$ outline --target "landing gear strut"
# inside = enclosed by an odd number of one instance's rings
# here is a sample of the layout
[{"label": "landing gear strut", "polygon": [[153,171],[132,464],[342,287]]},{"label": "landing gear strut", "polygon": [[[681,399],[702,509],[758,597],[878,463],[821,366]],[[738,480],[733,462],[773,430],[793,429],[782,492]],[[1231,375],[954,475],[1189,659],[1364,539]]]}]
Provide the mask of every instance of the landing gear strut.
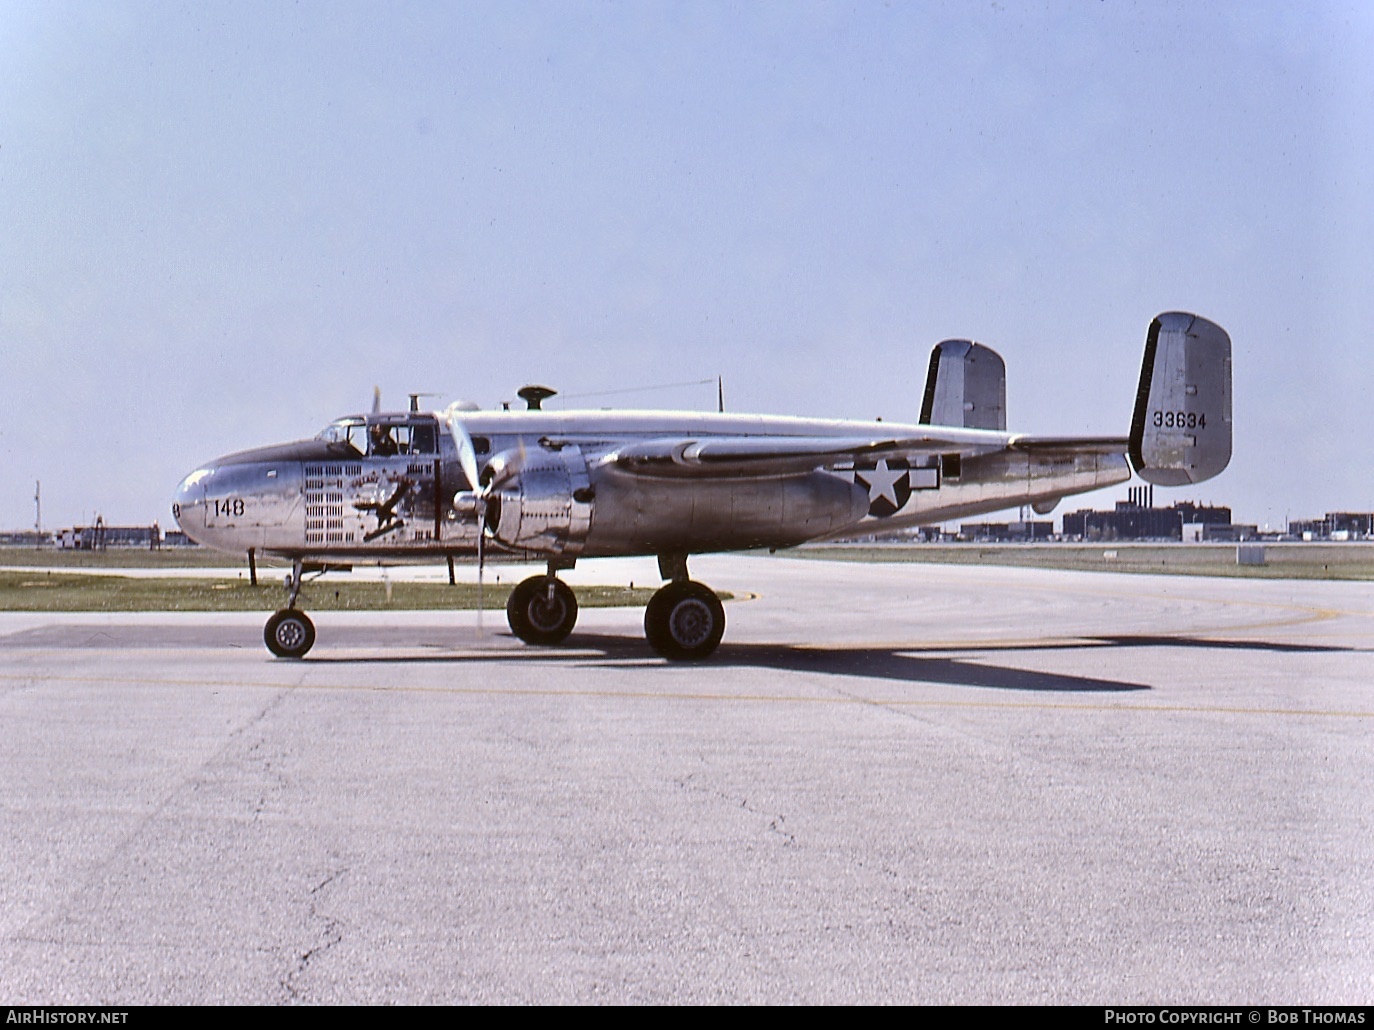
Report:
[{"label": "landing gear strut", "polygon": [[300,591],[304,566],[302,559],[294,559],[292,569],[285,581],[288,595],[286,607],[271,616],[264,629],[264,639],[267,647],[275,656],[283,658],[301,658],[310,650],[315,641],[316,633],[312,622],[305,614],[294,607]]},{"label": "landing gear strut", "polygon": [[565,639],[574,627],[578,612],[578,606],[572,590],[551,572],[547,575],[530,577],[518,584],[511,593],[506,606],[509,626],[514,634],[527,643],[539,645],[555,645]]}]

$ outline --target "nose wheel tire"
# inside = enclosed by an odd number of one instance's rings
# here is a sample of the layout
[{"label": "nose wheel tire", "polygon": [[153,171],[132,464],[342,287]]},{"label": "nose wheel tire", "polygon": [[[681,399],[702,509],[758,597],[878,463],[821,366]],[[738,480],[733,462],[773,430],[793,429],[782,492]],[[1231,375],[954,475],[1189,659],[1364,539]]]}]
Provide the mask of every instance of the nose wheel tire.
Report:
[{"label": "nose wheel tire", "polygon": [[572,630],[577,619],[578,607],[573,591],[558,578],[544,576],[535,576],[524,580],[513,589],[506,606],[509,626],[516,636],[527,643],[546,646],[560,643]]},{"label": "nose wheel tire", "polygon": [[709,587],[694,581],[668,583],[654,594],[645,611],[645,631],[647,640],[657,653],[668,659],[689,661],[704,659],[714,652],[722,639],[725,626],[725,614],[720,600]]},{"label": "nose wheel tire", "polygon": [[310,650],[315,641],[316,634],[312,621],[302,612],[292,608],[277,611],[267,622],[264,632],[264,639],[267,647],[275,656],[283,658],[301,658]]}]

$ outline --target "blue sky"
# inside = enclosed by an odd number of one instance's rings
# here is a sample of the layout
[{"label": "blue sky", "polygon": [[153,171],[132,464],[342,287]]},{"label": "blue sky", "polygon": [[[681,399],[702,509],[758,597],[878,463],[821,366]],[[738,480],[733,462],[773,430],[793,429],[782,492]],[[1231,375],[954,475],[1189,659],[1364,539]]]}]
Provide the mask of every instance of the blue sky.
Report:
[{"label": "blue sky", "polygon": [[[1147,322],[1160,310],[1191,309],[1227,327],[1235,346],[1235,459],[1217,481],[1155,496],[1229,504],[1242,522],[1374,508],[1368,436],[1374,320],[1374,6],[1363,3],[655,3],[70,3],[9,0],[0,9],[0,527],[32,525],[34,480],[43,480],[44,523],[168,521],[169,496],[182,475],[214,454],[312,434],[333,416],[368,407],[374,383],[398,407],[411,390],[493,406],[533,380],[574,395],[723,376],[731,410],[914,421],[930,347],[946,336],[978,338],[1006,358],[1011,428],[1050,433],[1125,433]],[[713,385],[588,400],[665,407],[713,407]],[[1125,498],[1125,487],[1065,507]]]}]

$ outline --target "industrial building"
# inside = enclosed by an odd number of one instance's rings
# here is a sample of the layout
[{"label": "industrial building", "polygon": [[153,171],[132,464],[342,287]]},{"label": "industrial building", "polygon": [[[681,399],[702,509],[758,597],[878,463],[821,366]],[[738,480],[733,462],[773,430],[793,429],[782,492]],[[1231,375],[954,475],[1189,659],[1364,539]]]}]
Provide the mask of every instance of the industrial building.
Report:
[{"label": "industrial building", "polygon": [[1050,540],[1053,536],[1053,521],[1023,521],[1008,523],[965,523],[960,525],[958,536],[959,541],[980,542],[1029,542]]},{"label": "industrial building", "polygon": [[1063,515],[1063,537],[1092,541],[1159,540],[1228,540],[1248,539],[1256,534],[1256,526],[1233,526],[1230,507],[1215,507],[1180,501],[1166,508],[1153,507],[1153,486],[1131,488],[1128,500],[1116,503],[1113,511],[1081,510]]},{"label": "industrial building", "polygon": [[1374,513],[1332,512],[1317,520],[1293,520],[1288,522],[1287,531],[1289,535],[1306,540],[1329,540],[1333,541],[1374,539]]}]

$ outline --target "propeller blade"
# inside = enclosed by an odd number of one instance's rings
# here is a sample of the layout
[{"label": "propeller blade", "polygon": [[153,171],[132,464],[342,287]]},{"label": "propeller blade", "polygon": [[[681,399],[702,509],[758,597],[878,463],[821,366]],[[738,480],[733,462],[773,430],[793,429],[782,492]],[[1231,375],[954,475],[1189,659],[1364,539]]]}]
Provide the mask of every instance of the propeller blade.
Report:
[{"label": "propeller blade", "polygon": [[486,467],[488,480],[481,491],[484,497],[488,497],[494,492],[518,478],[523,471],[527,456],[526,448],[522,440],[516,449],[504,451],[493,457]]},{"label": "propeller blade", "polygon": [[[474,443],[462,420],[455,416],[459,406],[453,405],[448,409],[447,418],[450,431],[458,452],[460,465],[474,499],[473,511],[475,516],[477,536],[476,542],[478,562],[478,614],[477,625],[479,637],[484,636],[484,577],[487,500],[491,487],[483,488],[479,485],[479,472]],[[461,494],[455,495],[455,502]]]},{"label": "propeller blade", "polygon": [[479,510],[477,547],[478,565],[478,607],[477,626],[479,638],[484,637],[484,569],[485,549],[484,545],[485,531],[485,505],[480,505]]},{"label": "propeller blade", "polygon": [[458,452],[460,464],[471,492],[461,491],[454,498],[455,507],[467,515],[469,503],[476,522],[478,570],[478,631],[480,636],[484,631],[483,623],[485,604],[484,589],[487,518],[492,496],[501,488],[519,477],[526,462],[527,454],[523,439],[516,449],[505,451],[493,457],[486,465],[487,482],[479,483],[480,473],[474,444],[463,421],[457,413],[465,409],[456,404],[450,406],[446,413],[450,432]]},{"label": "propeller blade", "polygon": [[469,489],[476,493],[481,489],[478,482],[478,466],[475,449],[472,439],[461,419],[454,416],[454,408],[450,407],[448,414],[448,424],[457,449],[461,468],[469,484]]}]

